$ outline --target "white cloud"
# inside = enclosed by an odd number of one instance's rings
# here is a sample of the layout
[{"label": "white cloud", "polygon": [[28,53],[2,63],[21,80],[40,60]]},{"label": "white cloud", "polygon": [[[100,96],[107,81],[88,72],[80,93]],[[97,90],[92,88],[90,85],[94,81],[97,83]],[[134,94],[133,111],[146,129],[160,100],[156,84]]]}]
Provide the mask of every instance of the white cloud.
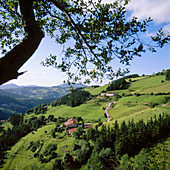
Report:
[{"label": "white cloud", "polygon": [[170,24],[166,25],[165,25],[163,29],[165,32],[169,32],[170,34]]},{"label": "white cloud", "polygon": [[170,1],[168,0],[131,0],[131,1],[127,7],[128,10],[132,12],[131,18],[132,16],[136,16],[140,19],[144,19],[150,17],[158,24],[162,23],[166,23],[170,22]]}]

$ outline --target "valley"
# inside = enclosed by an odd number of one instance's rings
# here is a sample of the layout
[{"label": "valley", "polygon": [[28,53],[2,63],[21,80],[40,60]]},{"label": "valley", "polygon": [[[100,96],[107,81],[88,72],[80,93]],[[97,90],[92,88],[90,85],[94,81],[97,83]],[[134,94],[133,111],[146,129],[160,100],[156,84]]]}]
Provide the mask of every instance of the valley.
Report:
[{"label": "valley", "polygon": [[[18,86],[14,84],[8,84],[10,85],[6,85],[0,86],[0,120],[7,119],[8,119],[11,114],[24,113],[26,112],[26,110],[30,109],[42,103],[46,103],[48,104],[57,99],[70,92],[69,87],[70,89],[70,86],[63,84],[62,84],[58,86],[51,87],[47,87],[29,86]],[[71,85],[76,88],[79,87],[86,87],[86,86],[78,84],[74,84],[76,85]]]},{"label": "valley", "polygon": [[[12,125],[10,120],[1,125],[1,136],[9,128],[26,126],[30,125],[30,131],[9,147],[2,168],[3,169],[77,169],[86,170],[90,168],[95,169],[99,169],[103,166],[103,169],[130,169],[142,167],[151,169],[156,167],[168,169],[170,161],[170,137],[169,129],[170,121],[170,81],[165,81],[166,74],[158,75],[154,75],[125,79],[129,83],[128,88],[110,91],[115,93],[110,97],[106,95],[102,96],[101,93],[106,92],[108,85],[100,87],[87,87],[83,90],[92,94],[80,104],[76,106],[72,107],[67,102],[63,105],[61,101],[65,102],[69,98],[74,101],[75,96],[81,92],[77,91],[62,100],[58,99],[50,104],[42,106],[38,106],[26,113],[23,118],[19,118],[22,125]],[[59,127],[70,118],[75,118],[78,124],[85,128],[78,127],[72,137],[66,129]],[[111,107],[107,110],[110,118],[108,122],[108,115],[104,113],[108,105]],[[92,126],[88,127],[89,123]]]}]

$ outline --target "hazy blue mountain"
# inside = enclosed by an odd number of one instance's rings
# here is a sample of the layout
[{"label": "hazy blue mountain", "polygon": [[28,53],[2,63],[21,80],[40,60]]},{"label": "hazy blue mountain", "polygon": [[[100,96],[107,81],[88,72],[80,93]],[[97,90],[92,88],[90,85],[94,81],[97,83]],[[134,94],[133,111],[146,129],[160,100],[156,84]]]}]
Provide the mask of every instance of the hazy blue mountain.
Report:
[{"label": "hazy blue mountain", "polygon": [[72,84],[68,85],[67,83],[63,83],[63,84],[56,86],[59,87],[66,88],[70,88],[71,86],[75,88],[83,88],[88,86],[81,84]]},{"label": "hazy blue mountain", "polygon": [[7,96],[14,98],[25,98],[25,97],[15,93],[8,92],[4,90],[1,90],[0,88],[0,95]]},{"label": "hazy blue mountain", "polygon": [[[8,86],[6,85],[4,85],[0,88],[5,92],[14,94],[19,95],[17,98],[29,98],[40,99],[44,99],[59,98],[66,94],[70,92],[69,90],[70,86],[67,84],[62,84],[58,86],[48,87],[43,87],[31,85],[29,86],[19,86],[12,84]],[[79,84],[73,84],[71,85],[75,88],[83,87],[87,87],[87,86]],[[10,88],[10,87],[14,87],[15,88]],[[1,91],[0,94],[2,93]]]},{"label": "hazy blue mountain", "polygon": [[[0,86],[0,119],[8,118],[10,114],[15,113],[25,113],[25,111],[34,107],[42,103],[50,103],[58,98],[59,98],[69,93],[70,92],[68,84],[62,84],[58,86],[50,87],[42,87],[33,85],[25,86],[18,86],[14,84],[7,84],[9,85],[4,85]],[[75,88],[83,87],[87,87],[86,86],[78,84],[71,85]],[[5,114],[6,112],[6,116]]]},{"label": "hazy blue mountain", "polygon": [[17,88],[21,87],[15,84],[11,83],[12,84],[0,85],[0,89],[9,89]]}]

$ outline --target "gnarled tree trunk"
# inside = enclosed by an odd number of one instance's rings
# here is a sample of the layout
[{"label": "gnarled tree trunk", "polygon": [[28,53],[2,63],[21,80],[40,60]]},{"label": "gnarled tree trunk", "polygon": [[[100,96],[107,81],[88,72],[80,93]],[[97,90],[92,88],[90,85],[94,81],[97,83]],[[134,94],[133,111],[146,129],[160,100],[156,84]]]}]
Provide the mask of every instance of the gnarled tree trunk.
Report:
[{"label": "gnarled tree trunk", "polygon": [[20,9],[23,23],[25,31],[25,36],[23,40],[4,56],[5,57],[0,58],[0,84],[2,84],[12,79],[15,79],[20,75],[24,73],[18,73],[18,71],[25,62],[31,57],[38,47],[41,41],[44,36],[44,34],[43,32],[37,24],[35,20],[35,18],[33,10],[33,0],[19,0],[20,4]]}]

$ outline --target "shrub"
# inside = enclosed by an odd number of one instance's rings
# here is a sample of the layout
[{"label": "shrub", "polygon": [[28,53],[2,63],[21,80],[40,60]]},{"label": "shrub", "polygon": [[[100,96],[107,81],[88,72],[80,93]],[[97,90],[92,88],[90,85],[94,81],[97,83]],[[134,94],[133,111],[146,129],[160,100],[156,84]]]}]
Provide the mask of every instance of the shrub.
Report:
[{"label": "shrub", "polygon": [[165,80],[170,80],[170,69],[168,69],[166,73],[166,77]]},{"label": "shrub", "polygon": [[45,157],[46,156],[51,155],[51,153],[57,149],[57,145],[55,144],[51,144],[47,146],[44,152]]},{"label": "shrub", "polygon": [[63,170],[62,166],[61,165],[61,160],[57,159],[56,158],[53,164],[53,170],[60,169],[58,170]]},{"label": "shrub", "polygon": [[31,148],[31,151],[34,152],[38,149],[37,148],[34,144]]},{"label": "shrub", "polygon": [[152,108],[153,108],[159,104],[157,103],[151,102],[150,104],[149,102],[149,107]]},{"label": "shrub", "polygon": [[38,158],[39,161],[43,162],[43,156],[44,158],[43,154],[40,154]]},{"label": "shrub", "polygon": [[115,80],[105,89],[108,91],[116,90],[123,89],[125,88],[126,82],[124,78],[120,78],[122,79]]}]

